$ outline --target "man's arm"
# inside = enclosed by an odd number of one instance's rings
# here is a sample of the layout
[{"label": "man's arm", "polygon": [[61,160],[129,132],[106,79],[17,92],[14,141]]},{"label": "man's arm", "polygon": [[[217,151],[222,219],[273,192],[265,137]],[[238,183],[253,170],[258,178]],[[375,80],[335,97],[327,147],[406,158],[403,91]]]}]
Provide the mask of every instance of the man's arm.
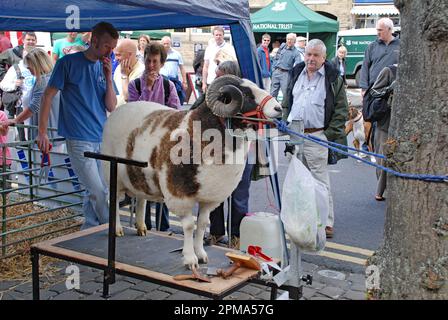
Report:
[{"label": "man's arm", "polygon": [[371,53],[370,55],[371,49],[371,45],[369,45],[365,52],[365,54],[362,66],[360,72],[361,72],[359,85],[361,89],[362,96],[364,96],[365,91],[368,89],[369,85],[369,70],[371,62]]},{"label": "man's arm", "polygon": [[38,130],[37,143],[40,150],[45,153],[48,153],[50,148],[49,149],[50,142],[47,133],[48,124],[48,120],[52,104],[52,100],[57,93],[58,89],[52,86],[48,86],[45,90],[42,98],[42,102],[40,108],[39,117]]},{"label": "man's arm", "polygon": [[334,141],[340,138],[346,136],[344,131],[347,118],[348,102],[345,89],[342,78],[338,77],[336,81],[335,88],[335,95],[334,99],[335,105],[335,109],[333,115],[331,119],[328,127],[324,133],[329,141]]},{"label": "man's arm", "polygon": [[182,86],[185,91],[187,90],[188,86],[187,81],[187,77],[185,69],[183,65],[179,65],[179,67],[182,77]]},{"label": "man's arm", "polygon": [[106,80],[106,91],[104,99],[105,99],[105,103],[107,111],[112,112],[115,110],[117,103],[117,99],[112,77],[112,68],[111,59],[109,58],[104,58],[103,61],[103,70]]}]

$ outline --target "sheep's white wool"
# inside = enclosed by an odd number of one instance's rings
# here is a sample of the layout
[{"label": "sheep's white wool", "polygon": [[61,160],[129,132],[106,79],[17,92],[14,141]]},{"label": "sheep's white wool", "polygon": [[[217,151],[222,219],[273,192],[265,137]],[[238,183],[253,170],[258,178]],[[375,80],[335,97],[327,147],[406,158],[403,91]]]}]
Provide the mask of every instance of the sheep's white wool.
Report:
[{"label": "sheep's white wool", "polygon": [[[183,249],[184,263],[191,267],[198,266],[199,258],[207,263],[208,257],[203,248],[203,240],[206,227],[209,222],[209,213],[227,198],[237,186],[242,176],[249,145],[238,138],[235,150],[227,144],[222,147],[223,156],[218,150],[206,144],[211,142],[210,135],[227,134],[222,126],[222,121],[211,113],[211,109],[203,108],[199,116],[198,111],[182,112],[151,102],[131,102],[120,107],[110,115],[105,125],[103,134],[102,153],[109,155],[141,161],[148,162],[148,168],[119,165],[117,177],[117,198],[121,199],[126,194],[137,197],[136,220],[137,234],[146,235],[144,208],[146,199],[158,202],[164,201],[170,210],[181,218],[184,234],[184,245]],[[255,102],[259,104],[269,95],[248,80],[243,80],[240,85],[250,89],[255,97]],[[280,105],[272,98],[264,107],[265,114],[269,117],[278,117]],[[197,221],[196,235],[193,240],[194,222],[192,215],[195,204],[199,203],[200,211]],[[117,235],[123,235],[123,231],[117,209]],[[105,179],[109,181],[109,162],[103,162]],[[243,160],[236,163],[228,161],[235,157],[235,153],[241,153]],[[199,149],[199,162],[187,163],[195,153]],[[218,156],[224,159],[224,163],[215,162]],[[181,138],[190,139],[183,146]],[[176,164],[174,158],[183,160]],[[211,130],[204,134],[205,129]]]}]

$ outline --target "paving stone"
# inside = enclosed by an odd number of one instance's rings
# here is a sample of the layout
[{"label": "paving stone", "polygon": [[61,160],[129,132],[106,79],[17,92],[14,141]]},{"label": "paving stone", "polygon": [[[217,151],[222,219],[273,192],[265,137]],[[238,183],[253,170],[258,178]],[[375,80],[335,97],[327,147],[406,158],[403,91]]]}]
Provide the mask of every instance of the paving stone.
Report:
[{"label": "paving stone", "polygon": [[145,300],[164,300],[170,296],[172,294],[163,291],[157,290],[155,290],[144,296],[145,298]]},{"label": "paving stone", "polygon": [[338,299],[344,292],[344,290],[338,287],[334,287],[328,286],[321,290],[319,290],[319,294],[327,296],[333,299]]},{"label": "paving stone", "polygon": [[317,291],[318,290],[314,288],[304,287],[303,286],[302,293],[302,297],[307,300],[311,298]]},{"label": "paving stone", "polygon": [[181,291],[177,291],[177,292],[171,295],[166,299],[169,300],[195,300],[197,297],[197,295],[187,292]]},{"label": "paving stone", "polygon": [[366,278],[365,274],[355,274],[351,273],[347,278],[347,282],[348,281],[355,283],[365,283],[366,279]]},{"label": "paving stone", "polygon": [[354,291],[358,291],[365,292],[366,290],[365,282],[361,283],[352,283],[349,288],[350,290]]},{"label": "paving stone", "polygon": [[101,290],[102,293],[102,284],[92,281],[90,281],[85,283],[81,282],[80,285],[80,289],[76,290],[77,291],[81,293],[88,294],[90,294],[89,295],[94,293],[97,291]]},{"label": "paving stone", "polygon": [[15,280],[11,281],[4,281],[0,282],[0,291],[6,291],[12,288],[13,287],[20,285],[23,281]]},{"label": "paving stone", "polygon": [[313,280],[312,285],[304,285],[304,287],[313,288],[317,290],[323,289],[326,285],[326,284],[316,281],[315,282],[313,278]]},{"label": "paving stone", "polygon": [[32,291],[32,282],[27,282],[22,284],[21,284],[15,287],[14,290],[15,291],[23,293],[31,293]]},{"label": "paving stone", "polygon": [[6,291],[1,293],[0,294],[0,300],[30,300],[32,299],[32,295],[29,293],[21,293],[14,291]]},{"label": "paving stone", "polygon": [[[49,289],[56,292],[60,293],[68,291],[68,289],[66,285],[65,280],[61,282],[51,286]],[[81,284],[80,285],[81,287]]]},{"label": "paving stone", "polygon": [[224,300],[254,300],[254,297],[246,293],[242,292],[235,292],[225,297]]},{"label": "paving stone", "polygon": [[109,286],[109,294],[113,296],[115,294],[128,289],[132,287],[134,285],[130,283],[122,280],[118,280],[120,281],[117,281],[113,284]]},{"label": "paving stone", "polygon": [[344,294],[343,297],[349,300],[366,300],[366,292],[356,291],[349,290],[349,291]]},{"label": "paving stone", "polygon": [[135,300],[139,297],[144,295],[144,293],[143,292],[130,289],[123,291],[120,293],[116,295],[108,299],[110,300]]},{"label": "paving stone", "polygon": [[256,286],[252,285],[248,285],[238,290],[241,292],[248,294],[252,296],[255,296],[261,293],[264,290],[264,286],[263,289],[262,289]]},{"label": "paving stone", "polygon": [[312,274],[319,269],[319,267],[318,265],[309,263],[302,261],[302,268],[304,273],[308,273]]},{"label": "paving stone", "polygon": [[350,284],[348,281],[344,280],[340,280],[322,276],[316,273],[313,277],[313,283],[312,287],[314,287],[314,280],[315,278],[317,282],[322,283],[326,286],[338,287],[344,290],[348,290],[350,286]]},{"label": "paving stone", "polygon": [[124,281],[128,282],[134,285],[136,285],[142,283],[143,281],[141,280],[129,277],[125,277],[123,281]]},{"label": "paving stone", "polygon": [[328,297],[317,294],[315,295],[308,300],[333,300]]},{"label": "paving stone", "polygon": [[177,292],[179,290],[174,288],[169,287],[161,286],[158,290],[166,292],[170,294],[173,294]]},{"label": "paving stone", "polygon": [[85,296],[83,300],[106,300],[106,299],[102,297],[102,290],[101,292],[97,292],[93,294]]},{"label": "paving stone", "polygon": [[141,281],[141,282],[133,286],[132,287],[133,290],[136,290],[148,293],[161,287],[160,286],[160,285],[154,283],[143,281]]},{"label": "paving stone", "polygon": [[54,291],[48,290],[41,290],[40,293],[40,300],[50,300],[54,298],[58,293]]},{"label": "paving stone", "polygon": [[53,297],[53,300],[78,300],[83,299],[84,295],[81,294],[73,290],[70,290],[57,295]]}]

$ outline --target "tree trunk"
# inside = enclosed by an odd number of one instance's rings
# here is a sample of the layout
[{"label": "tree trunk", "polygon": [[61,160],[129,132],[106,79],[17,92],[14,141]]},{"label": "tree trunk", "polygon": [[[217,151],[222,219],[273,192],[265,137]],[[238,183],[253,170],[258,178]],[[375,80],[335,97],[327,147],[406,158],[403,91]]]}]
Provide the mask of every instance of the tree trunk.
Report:
[{"label": "tree trunk", "polygon": [[[386,154],[389,159],[387,165],[400,172],[442,175],[448,175],[448,2],[437,0],[395,0],[395,4],[401,13],[401,43],[397,86],[395,90],[388,144]],[[448,299],[448,182],[428,182],[404,179],[388,175],[388,199],[385,228],[385,238],[383,246],[370,262],[378,267],[380,279],[379,285],[381,299]]]}]

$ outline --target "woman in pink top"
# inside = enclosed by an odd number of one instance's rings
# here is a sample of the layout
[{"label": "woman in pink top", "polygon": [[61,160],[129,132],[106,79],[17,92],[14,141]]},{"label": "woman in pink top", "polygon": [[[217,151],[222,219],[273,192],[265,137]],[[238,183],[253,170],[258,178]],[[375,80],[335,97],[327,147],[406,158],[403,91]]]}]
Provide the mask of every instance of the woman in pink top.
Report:
[{"label": "woman in pink top", "polygon": [[[137,101],[147,101],[156,102],[172,108],[180,109],[180,101],[174,83],[158,73],[167,59],[167,53],[163,45],[156,43],[152,43],[146,46],[144,53],[145,70],[142,76],[130,82],[128,89],[128,102]],[[169,231],[169,211],[165,204],[162,205],[162,216],[160,226],[160,231]],[[149,231],[153,225],[151,225],[150,212],[151,202],[147,201],[145,220],[146,225]],[[156,221],[159,221],[160,203],[156,204]],[[127,194],[123,203],[128,203],[130,199]]]},{"label": "woman in pink top", "polygon": [[[0,126],[0,144],[8,142],[8,127],[4,126]],[[3,157],[3,149],[4,148],[0,147],[0,172],[2,172],[3,168],[3,164],[5,160]],[[8,148],[6,148],[6,164],[9,167],[11,164],[11,155]],[[5,122],[3,121],[8,121],[8,116],[4,112],[0,110],[0,123]]]},{"label": "woman in pink top", "polygon": [[[176,90],[175,85],[170,81],[159,74],[160,70],[165,62],[167,57],[167,54],[163,45],[156,43],[150,43],[145,49],[145,71],[141,77],[130,82],[128,89],[129,95],[128,102],[135,101],[147,101],[156,102],[173,108],[180,109],[180,102]],[[166,94],[165,88],[168,89]]]}]

